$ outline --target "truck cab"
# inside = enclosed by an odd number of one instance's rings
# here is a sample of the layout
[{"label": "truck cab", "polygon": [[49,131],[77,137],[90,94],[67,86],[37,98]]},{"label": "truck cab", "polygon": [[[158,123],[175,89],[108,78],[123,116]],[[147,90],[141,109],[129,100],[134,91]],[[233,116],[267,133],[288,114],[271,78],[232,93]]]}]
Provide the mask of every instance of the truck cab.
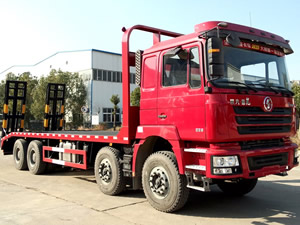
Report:
[{"label": "truck cab", "polygon": [[176,156],[180,173],[186,175],[188,187],[199,190],[208,191],[210,184],[218,184],[223,191],[231,193],[246,194],[254,188],[258,178],[272,174],[285,175],[287,171],[298,164],[296,150],[297,146],[290,141],[289,137],[295,135],[296,128],[295,106],[285,63],[285,55],[293,53],[288,41],[277,35],[260,30],[235,24],[218,21],[212,21],[195,25],[195,33],[179,36],[170,40],[159,42],[143,52],[141,63],[142,67],[141,80],[140,121],[137,131],[137,139],[147,139],[154,136],[161,137],[169,143]]},{"label": "truck cab", "polygon": [[[238,25],[218,22],[207,22],[195,26],[195,33],[160,43],[145,51],[143,55],[143,75],[141,85],[140,125],[175,125],[180,135],[181,139],[189,141],[219,142],[240,141],[251,139],[264,139],[289,136],[295,133],[295,118],[294,113],[295,109],[288,75],[285,64],[285,54],[291,54],[292,50],[284,39],[269,33]],[[250,113],[256,115],[249,118]],[[219,28],[218,23],[224,26]]]}]

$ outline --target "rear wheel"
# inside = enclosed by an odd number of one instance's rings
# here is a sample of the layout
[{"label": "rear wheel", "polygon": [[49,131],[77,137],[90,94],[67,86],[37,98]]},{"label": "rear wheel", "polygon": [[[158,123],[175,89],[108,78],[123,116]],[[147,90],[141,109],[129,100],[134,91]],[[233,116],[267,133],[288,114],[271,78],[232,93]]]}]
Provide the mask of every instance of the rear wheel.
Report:
[{"label": "rear wheel", "polygon": [[144,165],[142,175],[142,180],[144,192],[150,204],[156,209],[160,211],[167,212],[173,212],[182,208],[185,204],[188,198],[189,194],[189,189],[185,186],[187,186],[186,176],[179,174],[176,158],[172,152],[162,151],[160,152],[156,152],[149,156]]},{"label": "rear wheel", "polygon": [[42,154],[42,144],[40,141],[34,140],[35,141],[31,141],[28,147],[27,154],[27,163],[29,171],[33,174],[36,175],[44,173],[47,164],[44,161],[43,163]]},{"label": "rear wheel", "polygon": [[16,169],[21,170],[25,170],[28,168],[27,165],[27,146],[28,146],[27,142],[23,139],[17,139],[13,147],[13,152],[14,164],[16,168]]},{"label": "rear wheel", "polygon": [[123,191],[125,188],[125,184],[121,165],[120,160],[120,153],[117,149],[110,147],[103,147],[98,153],[96,157],[95,164],[94,168],[95,176],[99,189],[104,193],[108,195],[116,195]]},{"label": "rear wheel", "polygon": [[224,193],[235,196],[242,196],[252,191],[255,187],[258,179],[257,178],[255,179],[248,179],[230,180],[223,180],[218,182],[218,186]]}]

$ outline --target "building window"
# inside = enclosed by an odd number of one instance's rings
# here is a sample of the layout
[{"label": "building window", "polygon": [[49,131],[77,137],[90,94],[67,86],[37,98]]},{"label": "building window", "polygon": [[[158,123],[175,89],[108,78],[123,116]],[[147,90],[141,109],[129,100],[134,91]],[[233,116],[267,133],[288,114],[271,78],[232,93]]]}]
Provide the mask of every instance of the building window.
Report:
[{"label": "building window", "polygon": [[[103,108],[103,122],[113,122],[113,108]],[[120,122],[120,109],[117,109],[116,116],[116,122]]]},{"label": "building window", "polygon": [[107,71],[105,70],[103,70],[103,80],[102,78],[103,81],[107,81]]},{"label": "building window", "polygon": [[121,72],[117,72],[117,82],[122,82],[122,73]]},{"label": "building window", "polygon": [[117,82],[117,72],[112,72],[113,76],[112,82],[113,80],[113,82]]},{"label": "building window", "polygon": [[112,71],[107,71],[107,75],[108,73],[107,77],[107,81],[112,81]]},{"label": "building window", "polygon": [[98,70],[98,73],[97,80],[100,80],[101,82],[102,78],[102,70]]},{"label": "building window", "polygon": [[93,69],[93,80],[97,80],[97,70],[95,69]]},{"label": "building window", "polygon": [[[103,81],[114,82],[121,83],[122,81],[122,72],[116,71],[112,71],[97,69],[93,69],[93,80]],[[136,74],[132,73],[130,75],[130,83],[135,83],[135,75]]]},{"label": "building window", "polygon": [[135,84],[135,73],[130,73],[130,82],[131,84]]}]

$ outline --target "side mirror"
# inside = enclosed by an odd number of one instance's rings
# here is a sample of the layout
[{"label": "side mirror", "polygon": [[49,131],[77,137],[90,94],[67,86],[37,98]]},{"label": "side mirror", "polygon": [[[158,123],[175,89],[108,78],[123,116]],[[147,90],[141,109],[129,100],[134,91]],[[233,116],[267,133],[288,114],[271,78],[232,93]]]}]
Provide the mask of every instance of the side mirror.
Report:
[{"label": "side mirror", "polygon": [[224,75],[224,64],[211,64],[213,65],[209,65],[209,74],[213,77],[220,77]]},{"label": "side mirror", "polygon": [[231,34],[227,35],[226,40],[226,42],[230,44],[231,46],[238,47],[240,44],[240,39],[237,34],[233,33],[229,33]]},{"label": "side mirror", "polygon": [[209,73],[211,77],[220,77],[224,76],[224,59],[223,44],[223,40],[220,38],[214,37],[212,37],[208,39],[207,50],[208,55]]}]

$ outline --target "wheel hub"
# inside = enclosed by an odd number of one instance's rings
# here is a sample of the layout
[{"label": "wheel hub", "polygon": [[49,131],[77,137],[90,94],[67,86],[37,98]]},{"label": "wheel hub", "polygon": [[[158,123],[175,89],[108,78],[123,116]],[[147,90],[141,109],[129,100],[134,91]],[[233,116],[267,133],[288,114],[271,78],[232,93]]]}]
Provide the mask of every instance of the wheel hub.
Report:
[{"label": "wheel hub", "polygon": [[34,150],[33,149],[30,153],[30,163],[33,167],[35,165],[36,161],[36,154]]},{"label": "wheel hub", "polygon": [[102,181],[106,182],[104,183],[109,183],[112,177],[112,172],[110,163],[108,159],[103,159],[100,164],[99,169],[99,175]]},{"label": "wheel hub", "polygon": [[160,167],[156,167],[154,168],[153,168],[150,174],[149,181],[150,188],[154,195],[155,195],[159,198],[165,198],[167,195],[169,191],[169,181],[168,176],[164,168]]}]

